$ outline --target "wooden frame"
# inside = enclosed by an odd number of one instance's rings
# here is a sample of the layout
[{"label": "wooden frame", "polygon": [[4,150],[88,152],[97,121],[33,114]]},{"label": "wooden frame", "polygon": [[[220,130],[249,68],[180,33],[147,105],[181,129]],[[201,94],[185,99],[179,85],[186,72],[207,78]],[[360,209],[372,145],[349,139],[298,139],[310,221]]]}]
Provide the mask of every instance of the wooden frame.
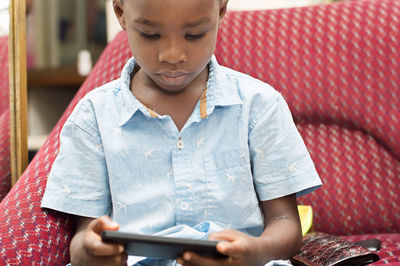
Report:
[{"label": "wooden frame", "polygon": [[9,45],[9,68],[10,102],[10,114],[11,158],[11,185],[13,186],[26,168],[28,164],[27,131],[27,81],[26,58],[26,4],[25,0],[10,0],[9,12],[10,18]]}]

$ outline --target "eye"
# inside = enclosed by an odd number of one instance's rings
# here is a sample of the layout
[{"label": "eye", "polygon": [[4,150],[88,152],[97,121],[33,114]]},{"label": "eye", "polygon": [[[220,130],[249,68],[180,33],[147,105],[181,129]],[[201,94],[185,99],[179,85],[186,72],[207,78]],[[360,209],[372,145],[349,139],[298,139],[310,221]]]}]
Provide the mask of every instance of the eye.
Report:
[{"label": "eye", "polygon": [[205,33],[202,33],[198,34],[186,34],[185,37],[187,40],[196,40],[201,38],[205,36]]},{"label": "eye", "polygon": [[140,31],[140,35],[145,38],[149,40],[156,40],[160,38],[160,34],[148,34],[141,32]]}]

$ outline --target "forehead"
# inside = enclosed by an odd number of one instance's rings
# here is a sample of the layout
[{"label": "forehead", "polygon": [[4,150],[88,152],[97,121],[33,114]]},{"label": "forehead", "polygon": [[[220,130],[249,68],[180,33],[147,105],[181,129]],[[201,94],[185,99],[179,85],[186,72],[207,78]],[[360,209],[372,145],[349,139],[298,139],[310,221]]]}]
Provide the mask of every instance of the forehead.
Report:
[{"label": "forehead", "polygon": [[130,19],[144,19],[162,23],[167,22],[191,21],[201,18],[208,17],[212,20],[217,19],[219,14],[219,1],[215,0],[124,0],[124,12],[128,15]]}]

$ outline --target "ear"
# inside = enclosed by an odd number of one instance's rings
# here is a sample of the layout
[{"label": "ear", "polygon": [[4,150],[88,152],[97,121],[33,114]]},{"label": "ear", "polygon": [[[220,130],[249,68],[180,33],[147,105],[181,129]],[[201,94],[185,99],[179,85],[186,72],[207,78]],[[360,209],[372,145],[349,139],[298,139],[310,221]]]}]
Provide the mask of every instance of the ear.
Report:
[{"label": "ear", "polygon": [[219,29],[221,25],[224,17],[227,11],[227,5],[229,1],[230,0],[221,0],[219,12],[219,18],[218,27]]},{"label": "ear", "polygon": [[121,0],[113,0],[113,6],[114,12],[117,18],[122,29],[126,31],[126,24],[124,14],[123,3],[122,5]]}]

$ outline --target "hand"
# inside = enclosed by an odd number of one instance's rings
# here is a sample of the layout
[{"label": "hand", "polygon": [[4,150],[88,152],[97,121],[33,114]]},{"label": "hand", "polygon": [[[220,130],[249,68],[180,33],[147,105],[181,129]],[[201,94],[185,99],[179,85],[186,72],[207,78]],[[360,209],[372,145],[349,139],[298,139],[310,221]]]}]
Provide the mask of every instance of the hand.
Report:
[{"label": "hand", "polygon": [[250,236],[239,231],[231,230],[225,230],[220,232],[214,233],[210,236],[210,240],[221,240],[221,242],[217,244],[217,250],[221,253],[227,255],[228,259],[216,259],[200,256],[193,252],[185,252],[182,257],[178,258],[177,262],[184,266],[206,265],[210,266],[217,265],[235,265],[239,266],[258,265],[264,265],[265,263],[259,248],[258,242],[258,238]]},{"label": "hand", "polygon": [[105,243],[101,241],[101,231],[110,230],[114,231],[119,229],[119,225],[106,216],[91,220],[86,229],[78,231],[71,242],[71,265],[126,265],[127,261],[127,255],[124,251],[124,247],[119,244]]}]

